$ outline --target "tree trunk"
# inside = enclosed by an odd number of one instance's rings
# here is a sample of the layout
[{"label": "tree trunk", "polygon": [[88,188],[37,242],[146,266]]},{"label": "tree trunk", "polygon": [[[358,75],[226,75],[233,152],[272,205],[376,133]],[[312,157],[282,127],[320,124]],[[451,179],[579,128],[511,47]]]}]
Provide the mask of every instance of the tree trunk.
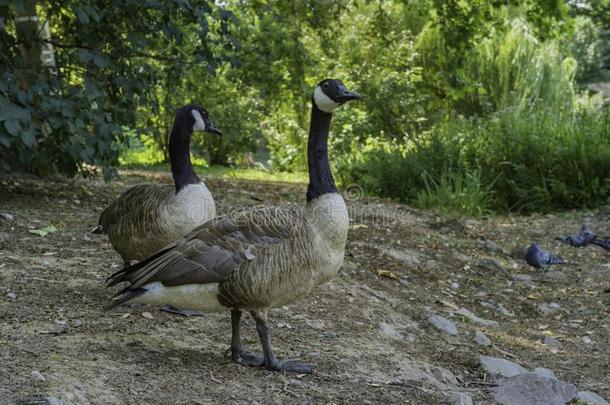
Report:
[{"label": "tree trunk", "polygon": [[17,10],[16,17],[16,28],[18,41],[22,44],[20,46],[23,58],[23,63],[26,74],[26,82],[21,84],[26,88],[30,86],[35,79],[41,63],[40,55],[41,55],[42,44],[39,37],[39,31],[38,16],[36,12],[36,0],[30,0],[25,3],[25,10]]}]

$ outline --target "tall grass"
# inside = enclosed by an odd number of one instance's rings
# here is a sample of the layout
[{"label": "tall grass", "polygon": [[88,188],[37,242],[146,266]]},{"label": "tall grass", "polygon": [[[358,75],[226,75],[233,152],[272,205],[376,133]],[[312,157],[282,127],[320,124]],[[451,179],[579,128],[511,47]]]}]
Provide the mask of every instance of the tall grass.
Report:
[{"label": "tall grass", "polygon": [[341,174],[351,182],[358,182],[369,192],[397,198],[424,207],[472,215],[483,213],[488,209],[518,211],[543,211],[593,206],[609,202],[610,183],[610,109],[601,97],[578,93],[574,80],[576,64],[572,58],[563,57],[554,42],[539,43],[523,20],[517,19],[504,31],[499,30],[480,42],[469,58],[465,68],[465,77],[476,91],[467,92],[460,102],[469,104],[472,111],[479,112],[468,118],[451,113],[431,131],[418,138],[417,145],[407,141],[399,145],[378,144],[373,148],[366,149]]}]

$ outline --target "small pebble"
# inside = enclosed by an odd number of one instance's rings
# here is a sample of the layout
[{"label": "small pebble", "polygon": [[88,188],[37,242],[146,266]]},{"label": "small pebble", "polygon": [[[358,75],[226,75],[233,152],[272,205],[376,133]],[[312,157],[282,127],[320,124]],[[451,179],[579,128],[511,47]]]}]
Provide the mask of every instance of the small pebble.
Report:
[{"label": "small pebble", "polygon": [[143,312],[142,315],[144,318],[150,319],[154,319],[153,315],[149,312]]},{"label": "small pebble", "polygon": [[561,344],[558,340],[554,338],[549,336],[545,336],[543,340],[543,343],[546,345],[554,347],[559,347]]},{"label": "small pebble", "polygon": [[455,290],[459,288],[459,283],[455,282],[454,282],[452,284],[451,282],[450,288]]},{"label": "small pebble", "polygon": [[482,332],[477,330],[475,333],[474,341],[479,345],[482,346],[490,346],[491,344],[491,340],[483,333]]},{"label": "small pebble", "polygon": [[31,375],[34,380],[42,382],[46,381],[46,378],[42,375],[40,371],[36,370],[32,371]]},{"label": "small pebble", "polygon": [[586,336],[582,338],[582,341],[586,344],[592,344],[592,340],[587,336]]},{"label": "small pebble", "polygon": [[16,294],[14,292],[10,292],[6,294],[6,296],[8,299],[15,300],[16,298]]},{"label": "small pebble", "polygon": [[14,217],[12,214],[6,213],[1,213],[0,216],[1,217],[5,219],[5,220],[10,222],[11,221],[15,218]]},{"label": "small pebble", "polygon": [[326,331],[322,334],[324,338],[332,339],[337,337],[337,333],[334,331]]}]

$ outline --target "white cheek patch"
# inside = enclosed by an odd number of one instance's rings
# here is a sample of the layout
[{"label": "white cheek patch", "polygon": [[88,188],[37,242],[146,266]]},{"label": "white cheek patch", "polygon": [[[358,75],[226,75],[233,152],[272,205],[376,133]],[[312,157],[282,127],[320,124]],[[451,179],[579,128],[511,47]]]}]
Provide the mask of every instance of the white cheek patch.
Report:
[{"label": "white cheek patch", "polygon": [[193,109],[191,112],[193,117],[195,120],[195,122],[193,126],[193,131],[201,131],[201,132],[205,131],[206,127],[205,123],[198,110]]},{"label": "white cheek patch", "polygon": [[316,104],[319,109],[327,113],[331,113],[340,106],[340,103],[335,102],[327,96],[319,86],[317,86],[314,92],[314,96],[313,97]]}]

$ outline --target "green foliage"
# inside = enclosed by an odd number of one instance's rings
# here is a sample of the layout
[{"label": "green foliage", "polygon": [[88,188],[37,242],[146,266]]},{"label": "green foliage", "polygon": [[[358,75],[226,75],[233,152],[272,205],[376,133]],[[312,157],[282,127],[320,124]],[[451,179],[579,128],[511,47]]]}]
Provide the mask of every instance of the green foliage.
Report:
[{"label": "green foliage", "polygon": [[[470,214],[483,213],[488,209],[529,211],[579,207],[607,203],[610,189],[607,172],[610,168],[610,112],[601,97],[578,94],[574,80],[576,65],[573,59],[563,56],[557,43],[553,41],[539,41],[525,20],[517,18],[491,30],[489,37],[483,39],[469,52],[461,70],[462,78],[469,78],[470,85],[452,95],[462,102],[457,111],[470,112],[470,116],[455,114],[447,116],[415,141],[406,139],[396,145],[368,143],[370,147],[349,164],[344,164],[342,180],[360,184],[369,192],[410,201],[417,205]],[[420,43],[430,50],[436,35],[424,28]]]},{"label": "green foliage", "polygon": [[442,173],[439,180],[427,172],[423,172],[422,175],[425,185],[425,189],[418,192],[414,200],[414,204],[419,207],[435,209],[446,215],[459,215],[480,216],[489,211],[493,203],[492,194],[492,190],[493,184],[486,186],[483,185],[480,171],[462,173],[459,171],[454,172]]},{"label": "green foliage", "polygon": [[[40,173],[88,171],[91,165],[105,167],[107,175],[119,156],[121,164],[166,163],[168,134],[177,108],[188,103],[203,105],[224,135],[196,134],[191,142],[195,162],[203,166],[238,165],[254,154],[268,158],[271,170],[305,171],[306,165],[305,141],[309,122],[311,89],[327,76],[343,79],[348,86],[366,97],[335,114],[330,141],[337,176],[344,184],[357,183],[370,193],[388,196],[444,211],[480,215],[490,210],[528,210],[578,207],[608,202],[608,109],[600,99],[581,92],[578,84],[604,77],[604,68],[610,65],[610,9],[608,0],[590,0],[584,8],[562,0],[371,0],[266,0],[215,2],[208,0],[139,1],[117,0],[101,3],[95,0],[38,2],[37,15],[50,23],[52,37],[40,40],[37,24],[15,22],[32,2],[0,0],[0,150],[3,165]],[[55,65],[33,58],[51,44],[55,47]]]},{"label": "green foliage", "polygon": [[591,18],[583,16],[577,16],[575,20],[573,37],[570,46],[571,51],[578,63],[577,75],[576,75],[578,82],[589,82],[599,78],[603,75],[602,70],[604,66],[605,53],[608,52],[607,38],[604,39],[604,34],[602,28],[596,25]]},{"label": "green foliage", "polygon": [[[4,22],[0,35],[0,75],[2,79],[0,90],[0,122],[0,155],[5,166],[43,174],[58,172],[72,175],[90,165],[102,165],[108,178],[113,172],[109,169],[118,159],[117,144],[123,143],[122,126],[136,126],[138,105],[154,105],[155,89],[163,75],[178,75],[192,64],[215,68],[218,58],[213,49],[214,45],[227,43],[221,33],[231,13],[217,15],[208,2],[179,0],[162,2],[149,1],[143,6],[140,1],[125,0],[102,3],[93,0],[79,1],[48,1],[35,8],[26,0],[5,2],[0,1],[0,15]],[[37,23],[18,21],[15,17],[37,15],[41,21],[49,21],[52,36],[44,38]],[[41,61],[39,51],[53,46],[56,63]],[[210,28],[213,22],[219,22],[218,27]]]}]

